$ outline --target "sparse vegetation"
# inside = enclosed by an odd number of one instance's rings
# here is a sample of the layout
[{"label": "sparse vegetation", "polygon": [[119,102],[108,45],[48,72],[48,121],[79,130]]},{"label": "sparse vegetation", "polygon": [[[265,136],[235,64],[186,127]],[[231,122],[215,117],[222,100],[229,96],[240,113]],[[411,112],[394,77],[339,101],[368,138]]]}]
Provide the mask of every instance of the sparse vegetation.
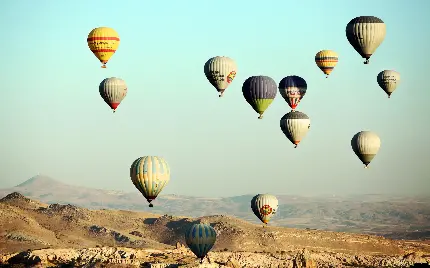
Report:
[{"label": "sparse vegetation", "polygon": [[[194,263],[196,259],[184,246],[184,231],[196,222],[206,222],[213,226],[218,235],[217,241],[210,257],[214,262],[224,263],[232,256],[242,256],[239,260],[254,263],[278,263],[282,266],[284,262],[295,260],[302,262],[315,263],[314,256],[323,261],[327,254],[351,267],[363,267],[366,262],[376,262],[387,259],[394,263],[403,263],[424,258],[430,259],[430,244],[395,241],[376,236],[329,232],[314,230],[300,230],[269,226],[265,228],[234,217],[219,215],[195,218],[174,217],[168,214],[161,216],[143,212],[90,210],[68,205],[48,205],[27,199],[17,193],[0,201],[0,225],[5,234],[0,237],[0,254],[23,251],[14,256],[15,260],[38,258],[42,260],[53,258],[52,263],[64,265],[65,260],[70,259],[69,265],[76,268],[81,263],[91,263],[92,267],[109,267],[114,262],[122,267],[142,258],[149,262],[176,263]],[[47,249],[36,251],[34,249],[47,248],[48,243],[53,248],[59,248],[58,252]],[[149,254],[143,253],[146,249],[155,251]],[[296,253],[304,248],[313,250]],[[324,251],[326,255],[318,255],[320,251]],[[405,251],[414,253],[402,255]],[[354,255],[359,251],[361,256]],[[64,263],[57,263],[60,259]]]}]

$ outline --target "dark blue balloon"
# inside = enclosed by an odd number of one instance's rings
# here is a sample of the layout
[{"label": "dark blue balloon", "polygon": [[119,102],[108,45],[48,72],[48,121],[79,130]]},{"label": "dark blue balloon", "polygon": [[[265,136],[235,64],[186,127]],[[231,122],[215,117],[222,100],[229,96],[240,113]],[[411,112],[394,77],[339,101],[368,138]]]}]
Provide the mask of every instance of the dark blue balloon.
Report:
[{"label": "dark blue balloon", "polygon": [[290,87],[296,87],[302,90],[306,91],[307,87],[307,85],[306,81],[302,78],[298,76],[292,75],[294,76],[288,76],[283,78],[279,83],[279,88],[280,90],[283,89]]}]

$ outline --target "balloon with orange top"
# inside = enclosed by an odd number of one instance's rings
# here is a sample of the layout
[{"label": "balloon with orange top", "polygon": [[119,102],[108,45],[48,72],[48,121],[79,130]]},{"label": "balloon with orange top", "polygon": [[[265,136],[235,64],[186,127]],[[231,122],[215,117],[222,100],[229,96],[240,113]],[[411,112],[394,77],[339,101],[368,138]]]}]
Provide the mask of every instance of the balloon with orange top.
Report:
[{"label": "balloon with orange top", "polygon": [[118,33],[114,29],[107,27],[99,27],[92,30],[88,35],[87,42],[90,49],[99,60],[102,64],[101,68],[106,68],[106,64],[119,47],[120,39]]}]

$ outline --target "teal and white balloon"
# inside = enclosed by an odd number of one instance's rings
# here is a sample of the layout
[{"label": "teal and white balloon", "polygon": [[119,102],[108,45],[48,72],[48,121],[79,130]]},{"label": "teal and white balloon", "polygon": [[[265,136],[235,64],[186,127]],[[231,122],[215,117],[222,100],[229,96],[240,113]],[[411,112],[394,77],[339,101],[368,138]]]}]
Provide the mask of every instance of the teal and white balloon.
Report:
[{"label": "teal and white balloon", "polygon": [[370,163],[374,158],[378,152],[380,148],[381,144],[381,140],[377,134],[371,131],[361,131],[354,135],[351,141],[351,146],[354,152],[357,156],[362,162],[365,166],[366,169]]},{"label": "teal and white balloon", "polygon": [[268,224],[268,223],[274,214],[275,215],[278,209],[278,202],[277,198],[273,195],[267,194],[259,194],[255,196],[254,196],[251,201],[251,208],[254,214],[266,225]]},{"label": "teal and white balloon", "polygon": [[297,111],[291,111],[283,116],[280,121],[280,127],[285,136],[296,146],[293,148],[297,148],[298,145],[306,135],[310,128],[310,118],[305,114],[301,112]]},{"label": "teal and white balloon", "polygon": [[379,73],[377,77],[377,81],[379,85],[384,91],[388,96],[389,99],[391,95],[397,87],[400,82],[400,73],[397,72],[393,70],[384,70]]},{"label": "teal and white balloon", "polygon": [[193,224],[190,229],[186,231],[185,236],[185,240],[187,245],[194,254],[200,259],[202,264],[205,257],[215,244],[217,236],[216,232],[213,227],[207,224],[201,223],[197,224]]}]

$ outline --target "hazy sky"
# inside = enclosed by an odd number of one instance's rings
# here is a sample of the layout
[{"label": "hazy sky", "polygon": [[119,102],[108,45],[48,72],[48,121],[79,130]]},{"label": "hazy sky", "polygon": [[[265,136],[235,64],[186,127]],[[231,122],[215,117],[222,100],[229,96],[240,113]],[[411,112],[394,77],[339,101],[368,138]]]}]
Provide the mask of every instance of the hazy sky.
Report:
[{"label": "hazy sky", "polygon": [[[320,194],[365,193],[424,193],[430,191],[430,146],[429,142],[430,96],[428,85],[430,26],[430,0],[404,1],[297,1],[293,4],[288,1],[185,1],[131,1],[86,0],[62,1],[29,1],[3,0],[0,10],[2,95],[0,110],[0,188],[14,186],[41,172],[67,184],[137,192],[129,179],[129,167],[135,158],[145,155],[157,155],[165,157],[172,169],[171,181],[162,193],[207,196],[227,196],[252,193]],[[291,109],[279,94],[260,121],[241,93],[242,82],[251,75],[267,75],[278,81],[289,75],[299,75],[308,82],[308,92],[297,108],[311,117],[311,130],[296,150],[279,128],[279,119]],[[367,65],[346,40],[345,26],[353,17],[371,14],[380,18],[387,24],[387,36]],[[238,74],[221,99],[205,77],[202,66],[212,56],[232,57],[238,63]],[[91,29],[102,26],[112,27],[120,34],[121,46],[104,69],[88,48],[86,38]],[[380,136],[383,145],[367,171],[350,148],[350,138],[360,130],[373,130]],[[98,86],[102,79],[113,76],[124,79],[130,88],[128,94],[114,115],[99,95]],[[394,69],[401,73],[401,84],[389,100],[376,81],[377,74],[384,69]],[[328,80],[314,62],[314,55],[321,49],[332,49],[339,53],[339,62]]]}]

